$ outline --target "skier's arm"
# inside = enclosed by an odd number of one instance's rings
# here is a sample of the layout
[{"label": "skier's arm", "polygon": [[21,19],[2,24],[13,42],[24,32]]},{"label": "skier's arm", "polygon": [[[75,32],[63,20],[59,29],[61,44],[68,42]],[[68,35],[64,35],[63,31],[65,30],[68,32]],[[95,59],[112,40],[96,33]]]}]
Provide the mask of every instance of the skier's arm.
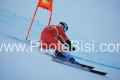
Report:
[{"label": "skier's arm", "polygon": [[70,51],[74,51],[76,49],[71,45],[71,41],[70,41],[65,33],[61,27],[58,27],[59,34],[62,36],[65,41],[64,44],[65,42],[70,46],[68,46]]},{"label": "skier's arm", "polygon": [[59,26],[57,26],[57,29],[59,33],[59,36],[60,34],[65,41],[68,39],[68,38],[63,29]]},{"label": "skier's arm", "polygon": [[63,44],[65,43],[65,42],[64,38],[60,35],[56,38]]},{"label": "skier's arm", "polygon": [[69,50],[71,51],[75,51],[75,47],[73,47],[70,40],[68,40],[70,39],[66,40],[66,42],[69,46]]}]

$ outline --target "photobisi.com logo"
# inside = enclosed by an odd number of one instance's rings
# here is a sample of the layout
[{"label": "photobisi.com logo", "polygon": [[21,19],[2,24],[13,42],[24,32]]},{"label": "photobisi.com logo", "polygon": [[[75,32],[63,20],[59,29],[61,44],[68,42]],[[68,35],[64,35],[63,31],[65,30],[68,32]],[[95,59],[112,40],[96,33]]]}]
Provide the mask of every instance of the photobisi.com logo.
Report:
[{"label": "photobisi.com logo", "polygon": [[[95,45],[95,41],[94,40],[89,43],[84,42],[83,40],[79,41],[75,40],[71,40],[72,46],[74,46],[76,50],[73,52],[119,52],[120,47],[120,43],[115,43],[117,44],[111,43],[107,44],[105,43],[101,43],[101,44],[97,46]],[[42,44],[39,42],[35,40],[31,40],[29,46],[25,44],[27,43],[22,44],[24,43],[1,43],[0,46],[0,52],[4,51],[7,52],[14,52],[12,51],[21,52],[32,52],[34,48],[39,48],[40,45],[44,45],[47,46],[47,44]],[[57,46],[53,43],[49,45],[49,47],[54,46],[56,50],[59,46],[58,44]],[[68,46],[66,43],[64,44],[63,45],[64,48],[68,49],[69,49],[69,44]],[[99,49],[96,49],[96,47],[99,47]],[[39,49],[41,50],[44,48]],[[66,44],[67,46],[67,48],[66,48]],[[52,50],[51,52],[53,52]]]}]

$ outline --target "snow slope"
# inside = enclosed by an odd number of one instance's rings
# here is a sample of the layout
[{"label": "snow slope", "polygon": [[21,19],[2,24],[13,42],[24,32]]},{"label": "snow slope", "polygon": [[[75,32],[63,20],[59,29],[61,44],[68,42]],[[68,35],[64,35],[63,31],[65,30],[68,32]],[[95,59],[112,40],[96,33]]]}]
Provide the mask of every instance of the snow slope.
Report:
[{"label": "snow slope", "polygon": [[[116,53],[117,54],[111,53],[100,53],[102,52],[96,53],[75,53],[73,54],[78,61],[82,63],[91,65],[96,67],[95,69],[107,72],[108,73],[106,76],[102,76],[91,73],[81,70],[80,70],[70,67],[57,63],[51,61],[51,58],[45,55],[37,50],[39,48],[33,48],[33,50],[31,53],[30,48],[30,44],[28,43],[24,44],[26,34],[31,20],[32,13],[34,10],[31,6],[31,8],[33,11],[29,10],[28,11],[29,13],[24,14],[25,12],[19,14],[19,12],[22,12],[22,10],[17,10],[14,8],[15,4],[13,3],[12,2],[15,0],[11,0],[12,8],[10,8],[8,4],[7,6],[9,7],[4,7],[4,5],[2,4],[0,8],[0,80],[29,80],[55,80],[74,80],[80,80],[78,79],[86,80],[90,79],[91,80],[119,80],[120,78],[119,76],[120,72],[120,65],[119,58],[120,54]],[[37,18],[34,22],[33,27],[30,34],[29,39],[34,39],[39,40],[39,35],[41,31],[44,27],[46,22],[45,19],[43,21],[39,20],[38,22]],[[10,45],[17,44],[17,45],[21,44],[22,46],[25,45],[25,50],[21,51],[17,51],[14,47],[13,50],[13,51],[8,50],[6,53],[5,48],[1,48],[2,44],[7,44],[5,45],[12,44]],[[71,28],[67,34],[73,39],[74,38],[79,40],[81,39],[85,41],[86,42],[90,42],[90,40],[84,37],[83,38],[84,34],[81,36],[82,35],[78,35],[79,37],[77,38],[70,34],[72,33]],[[21,7],[25,7],[25,5],[26,3],[19,1],[19,3],[23,3],[24,5]],[[4,0],[4,1],[0,3],[4,3],[5,3],[10,1]],[[35,8],[37,1],[35,3],[33,0],[34,8]],[[17,3],[16,6],[18,6]],[[70,23],[70,21],[67,22]],[[115,38],[117,39],[116,41],[119,39]],[[33,44],[36,45],[36,43]],[[96,49],[98,47],[97,45]],[[54,23],[56,22],[51,22]],[[117,26],[120,24],[116,25]]]}]

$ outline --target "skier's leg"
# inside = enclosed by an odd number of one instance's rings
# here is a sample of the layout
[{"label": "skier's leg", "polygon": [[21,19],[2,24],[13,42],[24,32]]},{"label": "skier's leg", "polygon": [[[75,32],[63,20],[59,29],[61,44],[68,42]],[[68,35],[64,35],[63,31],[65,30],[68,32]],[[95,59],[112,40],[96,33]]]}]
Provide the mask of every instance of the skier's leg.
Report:
[{"label": "skier's leg", "polygon": [[60,52],[66,57],[66,59],[70,60],[70,58],[74,57],[68,52],[64,51]]},{"label": "skier's leg", "polygon": [[56,49],[55,54],[55,56],[63,58],[67,58],[63,55],[65,54],[62,54],[60,51],[59,53]]},{"label": "skier's leg", "polygon": [[76,61],[72,55],[68,52],[63,52],[65,57],[67,58],[65,59],[68,59],[71,63],[75,64],[80,65],[80,63]]}]

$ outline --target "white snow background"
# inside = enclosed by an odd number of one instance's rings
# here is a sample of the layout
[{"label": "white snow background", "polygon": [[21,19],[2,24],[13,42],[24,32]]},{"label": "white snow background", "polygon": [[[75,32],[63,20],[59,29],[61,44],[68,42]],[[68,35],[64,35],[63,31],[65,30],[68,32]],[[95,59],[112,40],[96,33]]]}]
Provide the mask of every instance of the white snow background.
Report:
[{"label": "white snow background", "polygon": [[[31,53],[30,48],[30,44],[28,43],[25,44],[25,39],[27,32],[29,26],[36,7],[38,0],[4,0],[5,1],[0,0],[0,80],[81,80],[120,80],[120,75],[119,77],[120,71],[120,46],[118,52],[93,52],[83,52],[71,53],[80,63],[87,64],[95,67],[96,70],[104,71],[108,73],[106,76],[102,76],[98,75],[71,67],[57,63],[52,61],[51,58],[43,54],[42,52],[38,51],[38,48],[33,48]],[[67,23],[69,27],[67,34],[71,40],[77,40],[81,42],[81,40],[85,43],[94,43],[92,42],[94,39],[95,49],[99,49],[99,45],[102,43],[106,43],[107,44],[111,43],[115,44],[120,43],[120,35],[119,37],[120,31],[120,1],[118,0],[54,0],[53,3],[53,14],[51,24],[57,24],[61,21],[63,21]],[[32,27],[31,32],[29,36],[29,39],[34,40],[39,40],[42,29],[47,25],[49,16],[49,11],[45,10],[46,9],[39,8],[36,15],[35,20]],[[22,51],[18,51],[14,48],[12,52],[9,49],[6,53],[5,48],[1,48],[3,43],[4,44],[9,45],[7,44],[13,45],[14,43],[18,45],[21,44],[21,45],[25,45],[25,49],[22,53]],[[36,43],[32,44],[36,46]]]}]

